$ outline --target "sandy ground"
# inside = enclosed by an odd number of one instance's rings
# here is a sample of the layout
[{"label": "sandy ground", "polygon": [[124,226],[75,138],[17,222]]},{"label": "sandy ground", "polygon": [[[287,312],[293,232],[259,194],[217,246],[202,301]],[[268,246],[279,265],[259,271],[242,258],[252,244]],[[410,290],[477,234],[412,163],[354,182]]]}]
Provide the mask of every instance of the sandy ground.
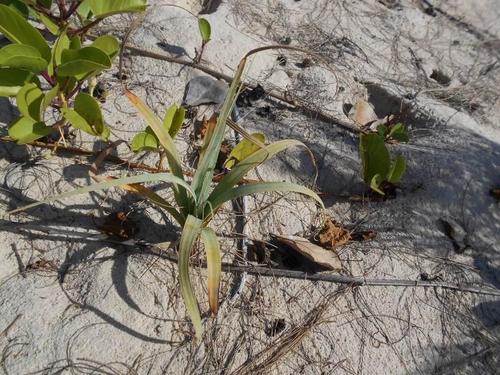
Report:
[{"label": "sandy ground", "polygon": [[[243,109],[243,127],[264,132],[269,139],[297,138],[314,152],[320,171],[317,187],[323,194],[328,215],[345,224],[377,232],[375,241],[351,243],[338,249],[345,273],[369,278],[419,280],[424,272],[438,281],[498,289],[500,285],[500,206],[487,192],[500,184],[499,0],[467,1],[434,1],[435,10],[426,12],[428,2],[415,1],[269,0],[226,0],[207,16],[213,27],[212,41],[208,44],[201,63],[231,76],[240,58],[252,48],[287,42],[315,53],[311,66],[303,67],[304,53],[270,50],[254,57],[245,80],[282,95],[311,110],[302,112],[269,97]],[[437,288],[390,287],[344,287],[326,282],[249,275],[241,295],[230,304],[226,300],[236,279],[230,274],[224,274],[221,294],[222,308],[217,318],[208,317],[204,269],[192,267],[204,316],[206,334],[203,343],[196,345],[178,290],[176,264],[131,247],[104,241],[95,225],[111,212],[124,209],[139,226],[137,238],[154,244],[177,239],[178,230],[168,216],[136,197],[116,190],[84,196],[1,219],[0,266],[0,369],[7,374],[103,373],[108,374],[294,374],[493,374],[498,372],[500,347],[500,298]],[[396,198],[385,202],[352,202],[348,197],[363,193],[357,135],[340,127],[334,119],[348,121],[341,107],[362,97],[370,100],[379,116],[400,112],[410,131],[410,144],[391,146],[391,153],[405,155],[409,168]],[[88,157],[67,155],[49,157],[46,150],[0,143],[1,196],[2,212],[28,201],[89,184]],[[129,43],[144,49],[188,59],[193,58],[200,43],[195,16],[201,8],[198,0],[169,2],[186,8],[173,7],[155,0],[142,21],[134,23],[131,17],[116,17],[103,24],[100,31],[123,36],[134,24]],[[129,87],[161,114],[168,103],[181,102],[187,81],[202,72],[183,66],[126,53],[124,61]],[[250,238],[269,239],[269,233],[310,235],[318,218],[313,205],[302,197],[269,195],[251,198],[247,228]],[[105,78],[110,92],[104,110],[115,139],[130,140],[144,125],[123,97],[115,66]],[[259,176],[271,180],[294,180],[312,184],[313,168],[304,151],[290,151],[259,169]],[[233,261],[237,243],[227,235],[235,230],[235,216],[229,206],[212,225],[222,236],[224,261]],[[453,224],[463,251],[458,252],[439,226],[440,219]],[[193,149],[191,126],[182,131],[178,144],[186,153],[186,166]],[[100,151],[103,145],[79,134],[74,142],[77,146]],[[8,124],[16,110],[2,98],[0,122]],[[106,164],[107,173],[117,175],[128,172],[117,165]],[[445,85],[431,78],[436,71],[450,79]],[[138,159],[121,146],[119,156]],[[279,65],[277,55],[286,56],[286,65]],[[277,323],[285,328],[279,332],[270,332]],[[314,113],[320,109],[330,120]],[[143,159],[153,164],[151,155]]]}]

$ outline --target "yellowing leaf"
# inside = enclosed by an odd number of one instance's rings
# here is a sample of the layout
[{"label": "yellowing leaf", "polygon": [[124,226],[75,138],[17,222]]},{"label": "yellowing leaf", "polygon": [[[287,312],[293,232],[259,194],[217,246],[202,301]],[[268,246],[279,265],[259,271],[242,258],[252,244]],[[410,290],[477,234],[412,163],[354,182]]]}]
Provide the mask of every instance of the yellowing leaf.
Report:
[{"label": "yellowing leaf", "polygon": [[[225,168],[230,169],[236,164],[260,149],[260,147],[253,142],[245,138],[241,142],[237,144],[228,157],[228,159],[225,164]],[[262,133],[254,133],[250,135],[262,143],[266,142],[265,141],[265,135]]]}]

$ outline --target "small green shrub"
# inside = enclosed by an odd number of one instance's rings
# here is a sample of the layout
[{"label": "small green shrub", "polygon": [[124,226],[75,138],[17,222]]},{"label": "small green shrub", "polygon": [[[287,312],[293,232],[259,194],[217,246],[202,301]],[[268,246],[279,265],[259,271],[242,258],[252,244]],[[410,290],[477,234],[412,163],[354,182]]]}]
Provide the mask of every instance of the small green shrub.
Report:
[{"label": "small green shrub", "polygon": [[[106,17],[120,13],[143,11],[146,7],[147,0],[82,0],[69,2],[48,0],[0,0],[0,32],[12,43],[0,49],[0,96],[15,97],[17,106],[21,115],[9,125],[8,134],[19,143],[27,143],[43,137],[69,124],[87,133],[107,140],[110,133],[103,118],[99,104],[92,94],[96,83],[96,76],[111,67],[113,59],[118,55],[120,48],[119,40],[109,35],[100,36],[90,44],[84,44],[86,33]],[[30,18],[46,26],[44,32],[54,37],[46,38],[30,22]],[[50,106],[58,112],[54,119],[49,119],[45,112]],[[81,91],[86,84],[89,94]]]}]

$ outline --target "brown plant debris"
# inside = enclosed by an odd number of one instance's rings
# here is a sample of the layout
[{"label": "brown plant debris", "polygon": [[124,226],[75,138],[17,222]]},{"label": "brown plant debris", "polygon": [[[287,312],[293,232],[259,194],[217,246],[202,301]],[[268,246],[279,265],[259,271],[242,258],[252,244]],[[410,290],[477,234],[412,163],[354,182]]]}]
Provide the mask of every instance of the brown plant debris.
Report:
[{"label": "brown plant debris", "polygon": [[341,270],[342,268],[341,260],[336,252],[332,250],[328,250],[320,246],[316,245],[304,238],[296,236],[287,236],[273,235],[278,241],[286,245],[308,259],[317,264],[329,270]]},{"label": "brown plant debris", "polygon": [[315,241],[321,246],[328,249],[332,249],[347,244],[352,241],[365,241],[374,239],[376,236],[376,232],[372,230],[351,230],[347,229],[339,223],[329,218],[325,222],[323,227],[320,231]]},{"label": "brown plant debris", "polygon": [[352,239],[351,232],[346,230],[340,225],[331,219],[327,219],[322,230],[320,232],[318,238],[319,245],[325,248],[334,248],[348,243]]},{"label": "brown plant debris", "polygon": [[112,238],[116,238],[122,240],[126,240],[134,236],[138,231],[137,224],[128,218],[127,213],[120,211],[109,214],[102,225],[97,225],[97,228]]}]

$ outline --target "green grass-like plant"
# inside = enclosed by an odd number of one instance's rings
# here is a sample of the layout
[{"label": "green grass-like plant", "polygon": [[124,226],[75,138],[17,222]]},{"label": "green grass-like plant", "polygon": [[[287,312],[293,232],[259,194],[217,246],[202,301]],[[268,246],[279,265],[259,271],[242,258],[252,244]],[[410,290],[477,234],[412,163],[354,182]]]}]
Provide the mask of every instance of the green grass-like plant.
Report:
[{"label": "green grass-like plant", "polygon": [[[105,140],[109,139],[110,131],[103,118],[99,103],[93,95],[97,75],[110,68],[120,49],[119,41],[111,35],[100,36],[90,44],[84,44],[86,35],[91,28],[109,16],[120,13],[145,11],[147,0],[76,0],[72,1],[54,0],[0,0],[0,32],[12,43],[0,49],[0,96],[15,97],[17,106],[21,115],[9,125],[8,134],[20,144],[29,143],[59,130],[68,124],[87,133]],[[51,37],[44,37],[41,32],[30,23],[29,19],[34,19],[45,26],[45,35],[51,34]],[[54,119],[46,117],[46,110],[50,107],[54,108],[57,114]],[[88,93],[81,92],[85,84],[88,88]]]},{"label": "green grass-like plant", "polygon": [[[192,251],[199,238],[203,242],[207,258],[208,280],[208,298],[211,311],[216,315],[218,308],[218,297],[221,269],[221,259],[219,243],[215,232],[209,225],[213,217],[226,202],[247,195],[268,192],[293,192],[303,194],[316,200],[320,206],[324,207],[322,201],[316,193],[306,187],[287,182],[261,182],[239,185],[240,181],[252,170],[281,151],[293,146],[306,146],[300,141],[288,139],[279,141],[266,145],[261,144],[262,137],[256,137],[255,144],[260,146],[248,152],[248,145],[237,153],[232,160],[231,169],[214,187],[212,182],[217,161],[229,117],[239,92],[242,76],[248,56],[267,48],[260,48],[249,53],[241,60],[216,123],[207,132],[197,168],[190,183],[185,180],[179,155],[169,131],[151,109],[139,98],[130,91],[126,92],[127,97],[145,119],[165,155],[172,173],[149,174],[112,180],[82,188],[72,192],[52,197],[42,202],[38,202],[14,211],[14,212],[75,195],[103,189],[114,186],[119,186],[146,196],[150,200],[170,213],[182,228],[178,251],[178,264],[181,294],[195,330],[197,339],[200,340],[203,332],[200,312],[189,274],[189,262]],[[171,183],[174,194],[175,205],[138,183],[160,181]]]}]

